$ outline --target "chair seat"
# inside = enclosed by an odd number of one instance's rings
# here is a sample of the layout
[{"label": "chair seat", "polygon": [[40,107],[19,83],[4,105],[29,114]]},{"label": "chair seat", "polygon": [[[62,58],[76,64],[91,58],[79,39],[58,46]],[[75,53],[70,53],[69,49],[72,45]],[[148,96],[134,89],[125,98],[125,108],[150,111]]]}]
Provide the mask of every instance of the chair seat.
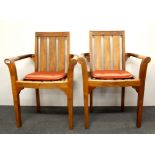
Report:
[{"label": "chair seat", "polygon": [[97,70],[91,73],[91,75],[92,77],[100,79],[126,79],[133,78],[133,75],[127,71],[121,70]]},{"label": "chair seat", "polygon": [[47,81],[51,81],[58,80],[62,79],[66,77],[66,73],[62,72],[35,72],[31,73],[25,76],[24,80],[32,80]]}]

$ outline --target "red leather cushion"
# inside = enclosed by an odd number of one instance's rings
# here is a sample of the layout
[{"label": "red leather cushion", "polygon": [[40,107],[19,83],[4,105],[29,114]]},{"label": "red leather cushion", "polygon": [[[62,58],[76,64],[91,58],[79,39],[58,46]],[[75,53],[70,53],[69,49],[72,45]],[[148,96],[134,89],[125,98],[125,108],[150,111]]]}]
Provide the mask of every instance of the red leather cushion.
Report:
[{"label": "red leather cushion", "polygon": [[134,76],[132,74],[127,71],[119,70],[97,70],[91,73],[92,77],[102,79],[126,79],[131,78]]},{"label": "red leather cushion", "polygon": [[35,72],[31,73],[25,76],[24,80],[32,80],[47,81],[54,80],[58,80],[62,79],[66,77],[66,73],[62,72]]}]

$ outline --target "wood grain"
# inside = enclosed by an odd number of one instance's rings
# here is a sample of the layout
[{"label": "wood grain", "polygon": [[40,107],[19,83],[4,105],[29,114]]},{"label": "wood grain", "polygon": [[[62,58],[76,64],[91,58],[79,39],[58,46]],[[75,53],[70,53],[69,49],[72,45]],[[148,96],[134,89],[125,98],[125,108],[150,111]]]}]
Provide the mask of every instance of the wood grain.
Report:
[{"label": "wood grain", "polygon": [[102,70],[102,55],[101,40],[101,36],[94,36],[94,51],[95,65],[95,70]]},{"label": "wood grain", "polygon": [[120,70],[120,36],[113,36],[113,69],[116,70]]},{"label": "wood grain", "polygon": [[40,40],[40,71],[46,71],[47,70],[46,66],[47,68],[47,37],[41,37]]},{"label": "wood grain", "polygon": [[106,70],[110,70],[111,66],[111,54],[110,41],[110,36],[104,36],[104,69]]},{"label": "wood grain", "polygon": [[94,59],[92,51],[93,52],[94,52],[92,48],[93,37],[92,36],[92,32],[90,30],[89,35],[89,45],[90,55],[89,53],[90,59],[90,71],[93,71],[94,69]]},{"label": "wood grain", "polygon": [[49,40],[49,71],[56,71],[56,37],[50,37]]},{"label": "wood grain", "polygon": [[58,37],[58,71],[65,71],[65,41],[64,37]]}]

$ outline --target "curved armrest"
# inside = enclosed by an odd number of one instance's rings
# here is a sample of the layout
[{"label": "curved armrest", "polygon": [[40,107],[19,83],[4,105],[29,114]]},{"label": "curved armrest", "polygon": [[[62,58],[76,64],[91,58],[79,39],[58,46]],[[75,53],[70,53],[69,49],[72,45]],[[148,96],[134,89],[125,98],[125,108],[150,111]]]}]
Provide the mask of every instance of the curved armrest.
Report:
[{"label": "curved armrest", "polygon": [[82,53],[81,56],[85,58],[89,63],[90,61],[90,53]]},{"label": "curved armrest", "polygon": [[69,65],[67,74],[68,80],[69,83],[72,84],[73,78],[74,65],[75,66],[77,64],[78,56],[73,54],[70,54],[69,57]]},{"label": "curved armrest", "polygon": [[21,60],[27,58],[33,58],[33,60],[35,55],[33,54],[26,54],[28,55],[23,55],[15,57],[9,58],[8,58],[4,60],[5,64],[7,64],[9,69],[12,82],[14,82],[18,79],[17,72],[16,68],[15,61]]},{"label": "curved armrest", "polygon": [[27,58],[34,58],[35,55],[33,54],[27,54],[25,55],[18,56],[16,57],[8,58],[4,60],[5,64],[9,64],[9,63],[13,62]]},{"label": "curved armrest", "polygon": [[69,62],[70,62],[69,66],[73,65],[77,65],[76,64],[78,60],[78,55],[70,54],[70,58]]},{"label": "curved armrest", "polygon": [[125,54],[126,60],[131,56],[139,59],[142,59],[140,66],[139,75],[140,80],[143,80],[144,81],[146,76],[147,66],[148,64],[151,60],[151,58],[146,56],[141,55],[132,53],[127,53]]},{"label": "curved armrest", "polygon": [[150,63],[151,58],[146,56],[141,55],[133,53],[125,53],[126,58],[127,60],[130,56],[141,59],[147,59]]},{"label": "curved armrest", "polygon": [[72,59],[74,57],[79,56],[75,54],[69,54],[69,59]]}]

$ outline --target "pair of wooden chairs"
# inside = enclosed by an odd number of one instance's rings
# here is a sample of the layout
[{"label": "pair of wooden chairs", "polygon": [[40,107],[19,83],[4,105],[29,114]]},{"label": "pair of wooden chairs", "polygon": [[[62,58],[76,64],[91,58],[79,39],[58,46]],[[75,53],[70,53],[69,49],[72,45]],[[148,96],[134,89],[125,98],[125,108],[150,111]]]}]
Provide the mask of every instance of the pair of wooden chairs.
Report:
[{"label": "pair of wooden chairs", "polygon": [[[83,82],[84,106],[85,128],[89,128],[89,118],[88,99],[88,95],[90,95],[90,111],[92,111],[93,90],[98,87],[122,87],[121,105],[121,109],[123,112],[124,108],[125,88],[130,86],[134,88],[138,94],[137,111],[137,127],[141,127],[144,92],[145,85],[145,81],[147,66],[151,59],[148,57],[130,53],[125,53],[125,31],[91,31],[89,36],[90,42],[90,53],[85,53],[78,57],[74,55],[70,54],[70,36],[69,32],[36,32],[35,37],[35,54],[30,54],[7,59],[5,61],[9,68],[12,86],[12,91],[14,102],[14,108],[16,116],[16,126],[19,127],[21,126],[21,122],[20,101],[19,95],[21,90],[25,88],[34,88],[36,92],[36,109],[38,113],[40,110],[40,104],[39,89],[45,88],[50,89],[54,88],[58,88],[65,92],[67,96],[68,105],[69,127],[71,130],[73,127],[73,73],[74,67],[77,62],[81,64],[82,70]],[[15,62],[26,58],[33,58],[35,65],[35,72],[31,73],[27,75],[21,80],[18,79]],[[130,73],[125,70],[125,61],[131,56],[142,59],[139,72],[139,77],[137,78]],[[88,69],[87,63],[90,63],[90,71]]]}]

